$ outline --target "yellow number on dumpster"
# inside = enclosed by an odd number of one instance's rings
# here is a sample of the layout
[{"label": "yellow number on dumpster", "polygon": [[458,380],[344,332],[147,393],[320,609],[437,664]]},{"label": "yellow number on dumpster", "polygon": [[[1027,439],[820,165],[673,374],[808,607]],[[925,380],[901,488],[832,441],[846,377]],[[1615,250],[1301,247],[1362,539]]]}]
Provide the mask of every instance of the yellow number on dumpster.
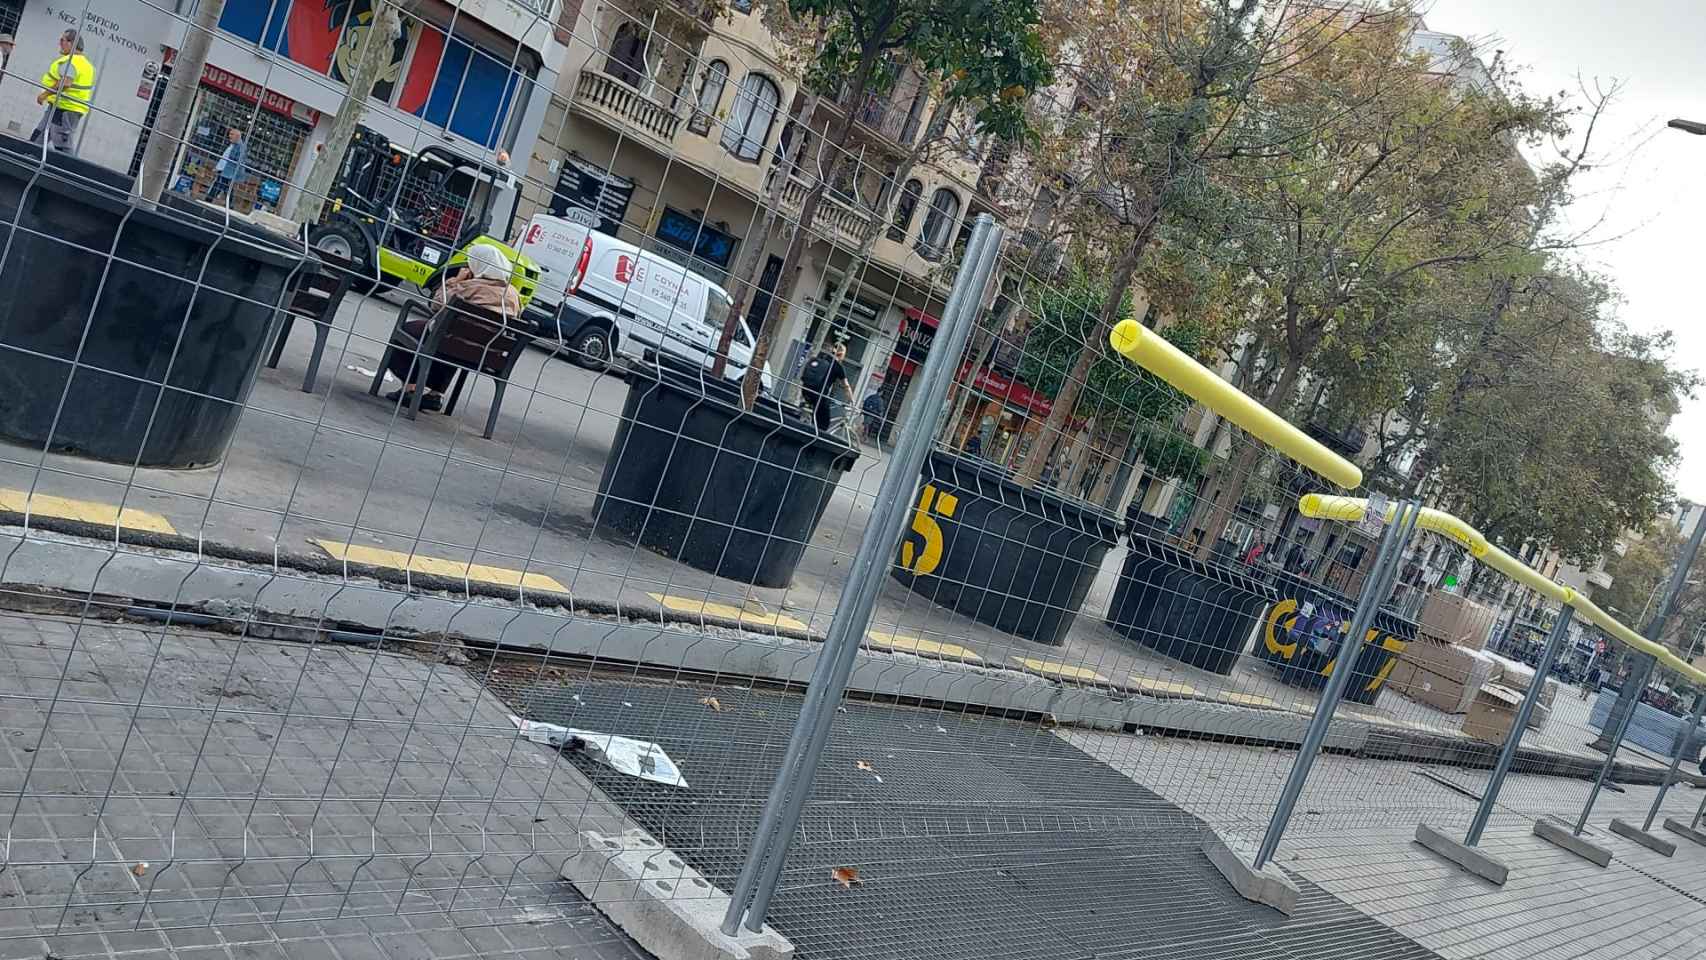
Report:
[{"label": "yellow number on dumpster", "polygon": [[923,537],[923,550],[918,552],[910,538],[901,544],[901,567],[918,576],[931,574],[939,564],[943,547],[943,532],[931,513],[947,518],[953,517],[957,508],[957,496],[944,492],[939,492],[932,484],[923,487],[910,529]]}]

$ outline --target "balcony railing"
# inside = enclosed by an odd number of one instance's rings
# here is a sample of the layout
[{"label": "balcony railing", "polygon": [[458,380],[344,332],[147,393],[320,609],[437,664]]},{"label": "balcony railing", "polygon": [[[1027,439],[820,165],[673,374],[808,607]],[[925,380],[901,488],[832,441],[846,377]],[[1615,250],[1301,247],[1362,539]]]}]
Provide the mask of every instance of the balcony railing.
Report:
[{"label": "balcony railing", "polygon": [[910,114],[910,104],[902,104],[888,95],[870,94],[856,112],[856,119],[882,136],[898,143],[902,146],[910,146],[918,134],[919,118]]},{"label": "balcony railing", "polygon": [[[826,189],[815,218],[814,228],[822,233],[832,234],[838,241],[855,246],[862,242],[871,224],[871,215],[851,206]],[[790,176],[782,189],[782,199],[784,206],[791,210],[799,211],[811,186],[796,178]]]},{"label": "balcony railing", "polygon": [[674,141],[682,122],[681,116],[672,110],[657,103],[631,86],[599,70],[588,68],[581,70],[574,102],[585,110],[610,122],[616,122],[639,130],[662,142],[669,143]]}]

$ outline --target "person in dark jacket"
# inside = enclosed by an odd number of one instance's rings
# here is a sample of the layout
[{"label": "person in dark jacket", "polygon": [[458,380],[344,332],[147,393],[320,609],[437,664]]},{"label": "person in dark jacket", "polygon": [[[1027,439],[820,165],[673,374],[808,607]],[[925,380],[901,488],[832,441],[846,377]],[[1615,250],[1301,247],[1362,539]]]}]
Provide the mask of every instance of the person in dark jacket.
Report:
[{"label": "person in dark jacket", "polygon": [[833,412],[831,406],[832,400],[851,405],[852,396],[844,364],[847,352],[845,342],[836,342],[832,348],[821,352],[808,363],[802,374],[802,395],[813,412],[818,430],[827,430],[831,424]]}]

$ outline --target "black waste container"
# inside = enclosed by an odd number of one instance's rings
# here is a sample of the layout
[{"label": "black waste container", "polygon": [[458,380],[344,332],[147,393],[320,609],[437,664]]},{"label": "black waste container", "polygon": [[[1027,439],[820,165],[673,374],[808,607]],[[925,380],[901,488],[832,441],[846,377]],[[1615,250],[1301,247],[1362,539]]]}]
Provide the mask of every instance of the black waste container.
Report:
[{"label": "black waste container", "polygon": [[1105,620],[1109,628],[1168,657],[1219,674],[1230,673],[1266,606],[1276,598],[1276,590],[1233,568],[1203,562],[1178,547],[1134,531],[1129,539],[1129,550]]},{"label": "black waste container", "polygon": [[601,479],[593,510],[594,529],[616,533],[671,558],[730,579],[771,587],[787,587],[842,475],[853,466],[859,452],[842,440],[818,431],[802,412],[762,397],[750,412],[740,408],[738,385],[714,380],[702,370],[667,359],[630,365],[624,410]]},{"label": "black waste container", "polygon": [[[1271,665],[1284,682],[1310,689],[1321,688],[1335,667],[1338,648],[1355,610],[1355,600],[1288,572],[1275,572],[1278,597],[1265,618],[1256,648],[1257,656]],[[1403,649],[1417,637],[1418,622],[1398,615],[1383,607],[1378,611],[1363,640],[1353,667],[1354,672],[1344,698],[1362,704],[1372,704]]]},{"label": "black waste container", "polygon": [[1117,518],[1111,513],[1050,493],[1023,487],[998,465],[933,449],[926,462],[909,533],[902,543],[891,575],[918,595],[996,628],[1043,644],[1062,644],[1106,554],[1115,541]]},{"label": "black waste container", "polygon": [[44,167],[39,152],[13,138],[0,138],[0,397],[0,437],[29,446],[148,467],[196,467],[220,461],[241,418],[286,288],[307,263],[301,251],[245,223],[231,224],[171,202],[158,209],[136,203],[129,195],[130,179],[85,161],[53,154]]}]

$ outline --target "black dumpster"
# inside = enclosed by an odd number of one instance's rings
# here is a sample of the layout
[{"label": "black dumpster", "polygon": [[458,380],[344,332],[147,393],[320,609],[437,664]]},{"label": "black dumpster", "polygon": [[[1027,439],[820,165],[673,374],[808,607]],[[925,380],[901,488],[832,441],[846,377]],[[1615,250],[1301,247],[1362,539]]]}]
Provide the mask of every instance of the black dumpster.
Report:
[{"label": "black dumpster", "polygon": [[[1257,656],[1271,665],[1284,682],[1310,689],[1322,687],[1334,668],[1339,645],[1355,611],[1355,600],[1282,570],[1275,575],[1278,598],[1266,615],[1256,647]],[[1381,607],[1366,633],[1353,667],[1354,673],[1344,697],[1354,702],[1371,705],[1406,645],[1417,637],[1418,624]]]},{"label": "black dumpster", "polygon": [[630,365],[626,402],[593,508],[594,529],[620,535],[674,559],[721,576],[763,586],[787,587],[840,479],[856,460],[859,451],[835,437],[818,432],[802,412],[761,397],[752,411],[741,410],[737,385],[714,380],[697,368],[668,360]]},{"label": "black dumpster", "polygon": [[979,459],[958,457],[935,449],[927,460],[909,534],[903,541],[891,575],[919,595],[996,628],[1043,644],[1062,644],[1106,554],[1115,541],[1117,517],[1093,507],[1017,484],[1003,468]]},{"label": "black dumpster", "polygon": [[304,266],[303,253],[245,223],[236,225],[171,204],[158,209],[136,203],[129,195],[130,179],[85,161],[53,155],[44,167],[37,151],[11,137],[0,142],[0,380],[0,436],[32,447],[149,467],[195,467],[220,461],[238,425],[287,285]]},{"label": "black dumpster", "polygon": [[1133,530],[1129,540],[1129,550],[1105,620],[1109,628],[1168,657],[1219,674],[1230,673],[1266,606],[1275,599],[1277,591],[1234,568],[1200,561],[1186,551]]}]

